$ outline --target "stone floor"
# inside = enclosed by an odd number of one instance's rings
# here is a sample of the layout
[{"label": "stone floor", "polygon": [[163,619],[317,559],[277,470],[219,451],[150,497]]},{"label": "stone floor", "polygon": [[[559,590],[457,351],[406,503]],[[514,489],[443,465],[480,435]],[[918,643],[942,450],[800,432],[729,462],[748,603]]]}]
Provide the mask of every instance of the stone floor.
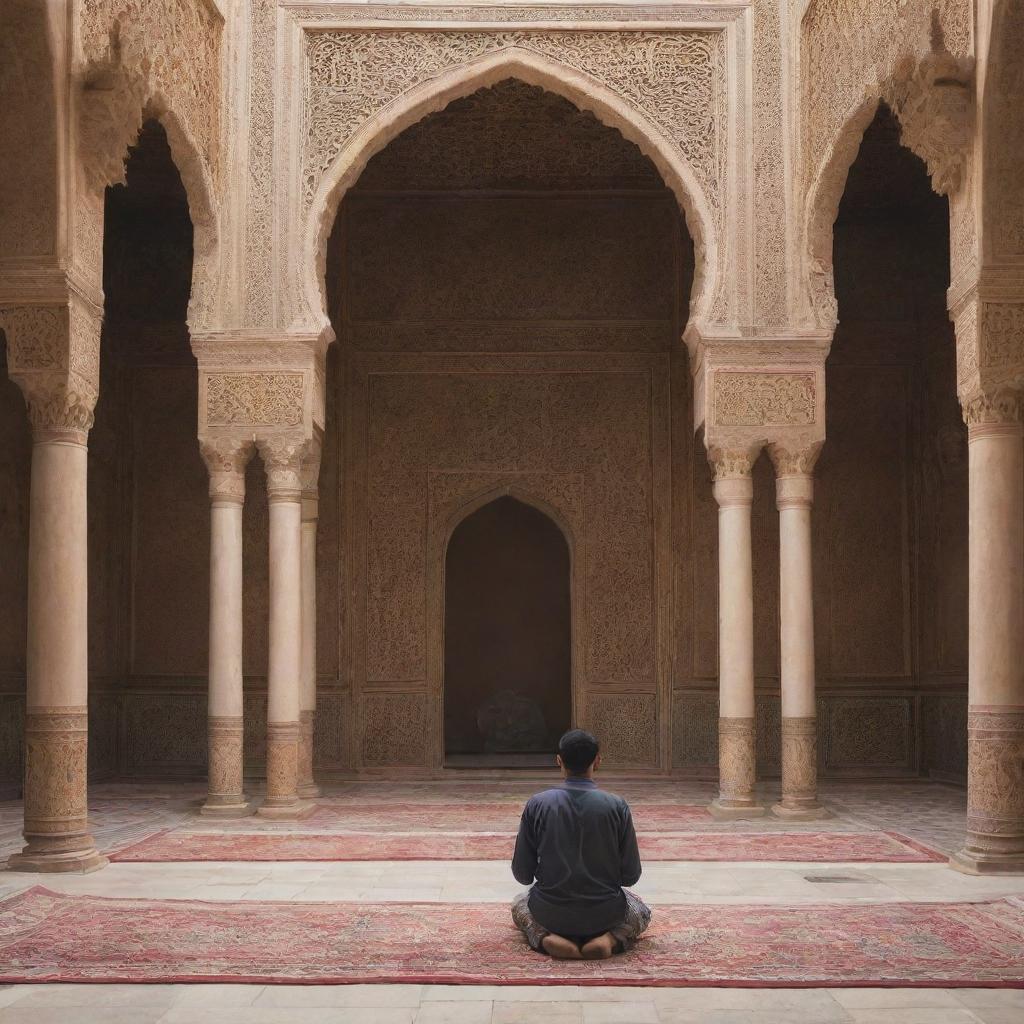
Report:
[{"label": "stone floor", "polygon": [[[516,1024],[614,1024],[759,1024],[847,1022],[869,1024],[1023,1024],[1024,990],[631,988],[587,987],[148,985],[24,985],[0,989],[1,1024],[121,1024],[205,1024],[257,1024],[341,1022],[348,1024]],[[0,872],[0,897],[37,882],[72,893],[213,899],[494,901],[510,899],[518,889],[503,862],[429,862],[114,864],[89,876],[37,876]],[[795,903],[820,902],[966,900],[1024,892],[1024,878],[972,878],[940,864],[770,864],[651,862],[636,889],[651,903]],[[926,783],[832,784],[825,791],[837,817],[812,827],[845,830],[866,825],[896,830],[947,851],[962,840],[965,794],[955,787]],[[108,850],[180,822],[194,823],[201,789],[192,786],[154,787],[107,785],[93,788],[95,830],[99,844]],[[327,800],[449,800],[461,792],[465,799],[519,799],[538,785],[520,781],[513,783],[350,784],[329,790]],[[698,783],[624,783],[613,787],[636,799],[700,803],[710,795],[710,786]],[[20,806],[0,803],[0,853],[17,848]],[[777,821],[712,826],[727,829],[777,830]],[[251,820],[226,827],[303,829],[306,825],[265,825]]]}]

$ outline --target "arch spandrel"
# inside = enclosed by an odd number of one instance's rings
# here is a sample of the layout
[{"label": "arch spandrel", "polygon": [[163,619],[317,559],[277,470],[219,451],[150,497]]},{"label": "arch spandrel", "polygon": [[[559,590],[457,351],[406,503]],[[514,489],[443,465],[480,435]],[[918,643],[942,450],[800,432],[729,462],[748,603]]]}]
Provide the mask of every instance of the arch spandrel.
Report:
[{"label": "arch spandrel", "polygon": [[[708,317],[720,299],[721,218],[718,171],[725,127],[714,128],[694,144],[702,159],[691,161],[679,139],[673,140],[642,111],[615,88],[532,47],[546,37],[543,33],[447,34],[437,36],[440,45],[452,47],[451,66],[438,73],[436,66],[407,71],[405,82],[421,80],[403,91],[400,82],[378,94],[372,103],[364,93],[365,82],[321,84],[321,99],[311,95],[307,80],[307,130],[304,142],[299,255],[293,271],[298,277],[292,309],[294,320],[327,326],[325,287],[326,245],[340,202],[372,157],[409,126],[461,97],[511,78],[552,91],[617,130],[651,160],[679,201],[694,241],[696,263],[690,318]],[[718,46],[707,33],[681,33],[680,38],[700,37],[703,41],[697,51],[709,58],[709,96],[704,116],[713,115],[717,88],[713,74]],[[350,87],[359,113],[353,114],[343,101],[333,101],[337,116],[333,123],[324,105],[331,106],[331,96]],[[468,35],[478,50],[467,57],[458,40]],[[685,119],[676,129],[685,135],[687,128]],[[682,103],[688,98],[678,85]],[[315,40],[335,37],[320,34]]]},{"label": "arch spandrel", "polygon": [[224,18],[204,0],[184,5],[167,0],[92,0],[79,5],[76,110],[79,129],[78,200],[74,228],[76,264],[97,281],[101,278],[103,191],[108,185],[124,182],[125,158],[145,119],[157,119],[166,131],[172,155],[186,191],[194,233],[193,281],[188,317],[192,330],[208,326],[214,318],[219,282],[221,151],[221,48]]},{"label": "arch spandrel", "polygon": [[[803,316],[816,325],[831,330],[837,317],[832,272],[832,231],[848,176],[865,131],[883,100],[893,109],[903,129],[903,144],[926,162],[935,190],[951,197],[951,241],[954,270],[971,245],[969,203],[961,200],[970,191],[970,140],[973,120],[972,37],[969,0],[945,0],[934,5],[884,4],[869,0],[812,0],[805,10],[801,27],[803,231]],[[836,61],[837,39],[842,60]]]}]

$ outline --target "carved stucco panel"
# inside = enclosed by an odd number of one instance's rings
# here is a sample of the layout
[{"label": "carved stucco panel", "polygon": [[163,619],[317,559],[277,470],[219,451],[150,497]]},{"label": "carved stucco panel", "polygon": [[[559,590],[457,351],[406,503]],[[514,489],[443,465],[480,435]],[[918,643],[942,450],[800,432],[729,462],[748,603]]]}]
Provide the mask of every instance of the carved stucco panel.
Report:
[{"label": "carved stucco panel", "polygon": [[204,377],[206,394],[205,415],[206,425],[210,427],[253,426],[296,427],[303,423],[305,386],[303,373],[269,372],[209,373]]},{"label": "carved stucco panel", "polygon": [[303,196],[308,206],[324,174],[356,130],[398,96],[439,73],[512,46],[534,51],[601,81],[651,119],[675,145],[690,164],[716,210],[720,206],[725,118],[721,88],[724,60],[721,32],[546,32],[534,31],[482,32],[365,31],[360,32],[309,32],[306,45],[305,126],[302,154]]},{"label": "carved stucco panel", "polygon": [[657,699],[653,693],[607,693],[590,695],[587,705],[585,724],[600,740],[603,760],[610,766],[654,767],[657,757]]},{"label": "carved stucco panel", "polygon": [[82,0],[78,5],[80,39],[84,60],[102,66],[109,60],[112,30],[116,32],[117,46],[124,66],[149,81],[146,95],[157,94],[182,123],[201,152],[213,179],[218,181],[220,172],[221,96],[220,51],[223,22],[213,5],[203,0]]},{"label": "carved stucco panel", "polygon": [[716,427],[811,426],[817,421],[815,378],[814,372],[792,373],[773,373],[718,370],[714,375],[714,404],[711,422]]}]

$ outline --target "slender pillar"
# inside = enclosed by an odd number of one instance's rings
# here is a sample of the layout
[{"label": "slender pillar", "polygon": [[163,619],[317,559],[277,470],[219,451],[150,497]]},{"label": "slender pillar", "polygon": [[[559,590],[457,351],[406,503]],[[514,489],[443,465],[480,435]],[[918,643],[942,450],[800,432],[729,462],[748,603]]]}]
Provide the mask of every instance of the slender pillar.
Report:
[{"label": "slender pillar", "polygon": [[243,789],[243,583],[242,520],[245,490],[245,467],[255,448],[251,440],[225,438],[203,441],[201,448],[210,476],[211,533],[210,539],[209,681],[208,704],[208,795],[200,812],[205,816],[224,818],[242,817],[252,813],[252,806]]},{"label": "slender pillar", "polygon": [[813,498],[813,467],[821,446],[817,446],[794,452],[772,445],[769,450],[776,472],[776,489],[780,531],[780,583],[781,723],[782,797],[772,810],[776,816],[790,820],[813,820],[831,816],[818,802],[813,605],[811,513]]},{"label": "slender pillar", "polygon": [[98,852],[89,830],[87,807],[88,684],[87,620],[87,440],[95,394],[87,400],[62,388],[46,394],[26,392],[33,428],[28,571],[27,673],[24,796],[24,850],[9,859],[10,869],[43,872],[90,872],[108,863]]},{"label": "slender pillar", "polygon": [[300,799],[298,791],[300,734],[302,618],[301,519],[301,490],[300,471],[306,443],[285,437],[274,437],[259,443],[268,479],[269,521],[269,637],[267,739],[267,788],[265,801],[258,812],[262,816],[281,819],[297,819],[312,813],[315,805]]},{"label": "slender pillar", "polygon": [[951,859],[953,866],[970,873],[1024,872],[1024,459],[1021,396],[1017,391],[1002,390],[981,396],[964,406],[969,438],[969,680],[967,834],[964,848]]},{"label": "slender pillar", "polygon": [[320,444],[314,441],[303,464],[302,477],[302,517],[301,534],[302,584],[302,636],[301,671],[299,774],[299,796],[306,798],[317,798],[321,792],[314,779],[313,766],[314,735],[317,699],[316,632],[316,555],[318,512],[318,482],[320,458]]},{"label": "slender pillar", "polygon": [[749,453],[713,451],[714,493],[719,509],[719,793],[710,806],[711,813],[720,818],[744,818],[764,815],[764,808],[755,800],[755,706],[753,652],[753,601],[751,535],[751,509],[753,500],[752,459]]}]

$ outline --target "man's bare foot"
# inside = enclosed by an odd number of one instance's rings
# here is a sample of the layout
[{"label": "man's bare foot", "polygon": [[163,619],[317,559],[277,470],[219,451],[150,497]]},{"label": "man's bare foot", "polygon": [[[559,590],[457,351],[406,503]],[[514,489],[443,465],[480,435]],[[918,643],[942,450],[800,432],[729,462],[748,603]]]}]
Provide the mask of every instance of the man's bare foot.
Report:
[{"label": "man's bare foot", "polygon": [[586,942],[582,947],[581,954],[584,959],[590,960],[609,959],[615,952],[616,940],[612,934],[607,932]]},{"label": "man's bare foot", "polygon": [[558,959],[577,960],[581,959],[582,955],[578,946],[567,938],[553,934],[548,934],[543,938],[542,943],[544,950],[551,956]]}]

